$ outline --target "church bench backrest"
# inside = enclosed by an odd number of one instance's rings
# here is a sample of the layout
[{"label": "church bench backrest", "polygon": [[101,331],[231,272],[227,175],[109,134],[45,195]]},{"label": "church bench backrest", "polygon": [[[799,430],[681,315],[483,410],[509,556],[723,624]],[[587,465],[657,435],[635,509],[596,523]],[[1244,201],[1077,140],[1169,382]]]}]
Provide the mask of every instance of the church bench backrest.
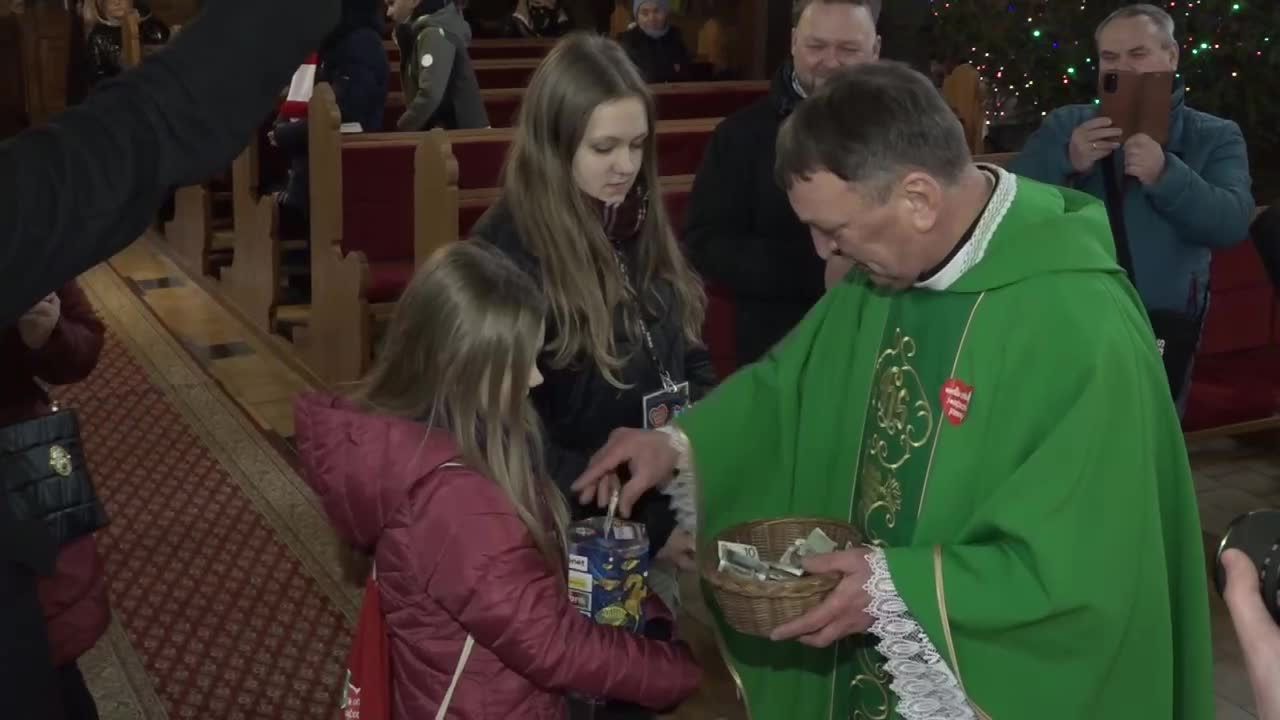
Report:
[{"label": "church bench backrest", "polygon": [[[501,172],[513,131],[507,127],[476,130],[450,131],[448,137],[452,154],[458,167],[457,187],[466,190],[500,186]],[[658,122],[658,167],[661,175],[683,175],[696,173],[705,147],[721,118],[700,118],[702,119],[663,121]]]},{"label": "church bench backrest", "polygon": [[[541,60],[555,44],[556,39],[536,38],[494,38],[492,39],[473,39],[468,48],[468,54],[472,60]],[[393,39],[384,39],[384,45],[389,61],[398,65],[400,58],[400,50]]]},{"label": "church bench backrest", "polygon": [[[688,119],[727,116],[746,106],[768,93],[767,81],[726,81],[722,82],[695,82],[660,84],[650,86],[655,99],[657,115],[660,120]],[[499,88],[482,90],[491,125],[495,127],[509,127],[514,125],[521,100],[525,92],[525,88]]]},{"label": "church bench backrest", "polygon": [[342,143],[342,195],[343,217],[341,246],[344,253],[362,251],[370,262],[378,262],[402,260],[413,257],[414,217],[414,167],[415,151],[421,139],[416,133],[390,135],[346,136]]},{"label": "church bench backrest", "polygon": [[[459,238],[465,238],[487,210],[501,197],[500,188],[485,188],[460,192],[458,206],[458,218]],[[692,175],[680,175],[660,177],[663,197],[673,230],[679,235],[683,227],[688,204],[688,198],[694,179]]]},{"label": "church bench backrest", "polygon": [[556,43],[556,39],[542,38],[496,38],[492,39],[473,39],[470,44],[468,50],[470,57],[474,60],[491,59],[539,59],[545,56]]}]

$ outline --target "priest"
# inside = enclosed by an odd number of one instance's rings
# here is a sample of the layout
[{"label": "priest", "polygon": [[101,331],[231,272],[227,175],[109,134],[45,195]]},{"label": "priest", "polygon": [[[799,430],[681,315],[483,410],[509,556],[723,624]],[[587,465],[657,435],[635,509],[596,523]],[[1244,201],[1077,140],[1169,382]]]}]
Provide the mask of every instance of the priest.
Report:
[{"label": "priest", "polygon": [[1033,182],[971,160],[960,124],[927,79],[900,64],[878,63],[852,68],[799,107],[779,135],[777,174],[822,258],[848,264],[850,271],[781,344],[659,433],[618,430],[575,486],[585,502],[606,500],[619,468],[630,470],[620,503],[624,511],[649,487],[662,486],[696,526],[701,553],[716,553],[716,536],[732,525],[756,519],[821,516],[849,521],[861,531],[866,545],[806,561],[808,571],[843,577],[821,605],[762,639],[735,633],[717,616],[724,649],[752,717],[834,718],[1211,718],[1214,711],[1206,582],[1198,515],[1188,459],[1151,328],[1133,289],[1117,264],[1104,207],[1083,193]]}]

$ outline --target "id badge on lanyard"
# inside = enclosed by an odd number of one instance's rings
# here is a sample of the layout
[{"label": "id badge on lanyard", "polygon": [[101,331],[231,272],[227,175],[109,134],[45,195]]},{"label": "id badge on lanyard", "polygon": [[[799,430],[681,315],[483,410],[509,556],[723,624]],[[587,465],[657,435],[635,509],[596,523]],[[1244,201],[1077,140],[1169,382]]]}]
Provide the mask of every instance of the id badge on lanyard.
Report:
[{"label": "id badge on lanyard", "polygon": [[642,402],[643,406],[644,430],[654,430],[664,427],[670,423],[690,406],[690,386],[688,382],[676,384],[671,384],[661,390],[644,396]]}]

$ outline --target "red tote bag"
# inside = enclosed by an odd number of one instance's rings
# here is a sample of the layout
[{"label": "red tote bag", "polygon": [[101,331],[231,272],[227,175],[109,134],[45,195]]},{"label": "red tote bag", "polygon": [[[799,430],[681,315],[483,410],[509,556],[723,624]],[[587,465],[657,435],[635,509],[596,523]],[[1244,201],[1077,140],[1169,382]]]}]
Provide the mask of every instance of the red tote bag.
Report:
[{"label": "red tote bag", "polygon": [[343,720],[391,720],[391,666],[387,624],[382,611],[375,570],[368,579],[359,617],[347,663],[347,670],[341,705]]}]

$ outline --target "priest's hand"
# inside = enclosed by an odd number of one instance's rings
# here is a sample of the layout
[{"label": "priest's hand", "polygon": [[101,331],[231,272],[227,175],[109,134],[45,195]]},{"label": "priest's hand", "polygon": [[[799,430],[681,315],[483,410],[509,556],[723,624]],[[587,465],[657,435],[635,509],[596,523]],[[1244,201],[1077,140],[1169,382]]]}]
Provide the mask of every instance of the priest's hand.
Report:
[{"label": "priest's hand", "polygon": [[844,577],[822,603],[802,616],[775,629],[769,639],[776,641],[793,640],[812,647],[825,648],[848,636],[868,632],[874,620],[868,612],[871,597],[863,587],[871,577],[868,555],[873,551],[869,548],[864,547],[803,559],[803,567],[807,572],[817,574],[839,573]]},{"label": "priest's hand", "polygon": [[1156,141],[1146,134],[1136,134],[1129,138],[1124,145],[1125,174],[1137,179],[1145,186],[1150,186],[1159,181],[1163,174],[1166,164],[1165,151]]},{"label": "priest's hand", "polygon": [[599,507],[607,507],[614,485],[612,481],[620,467],[626,466],[630,472],[630,478],[621,488],[618,510],[625,517],[629,517],[635,502],[648,490],[663,485],[673,478],[680,456],[672,444],[669,436],[661,432],[622,428],[614,431],[605,446],[593,456],[586,470],[572,485],[572,490],[578,494],[581,504],[588,504],[594,499]]},{"label": "priest's hand", "polygon": [[1224,552],[1222,560],[1228,578],[1223,596],[1229,610],[1245,659],[1246,666],[1255,697],[1259,720],[1280,720],[1280,631],[1264,604],[1256,567],[1245,553],[1233,549]]}]

